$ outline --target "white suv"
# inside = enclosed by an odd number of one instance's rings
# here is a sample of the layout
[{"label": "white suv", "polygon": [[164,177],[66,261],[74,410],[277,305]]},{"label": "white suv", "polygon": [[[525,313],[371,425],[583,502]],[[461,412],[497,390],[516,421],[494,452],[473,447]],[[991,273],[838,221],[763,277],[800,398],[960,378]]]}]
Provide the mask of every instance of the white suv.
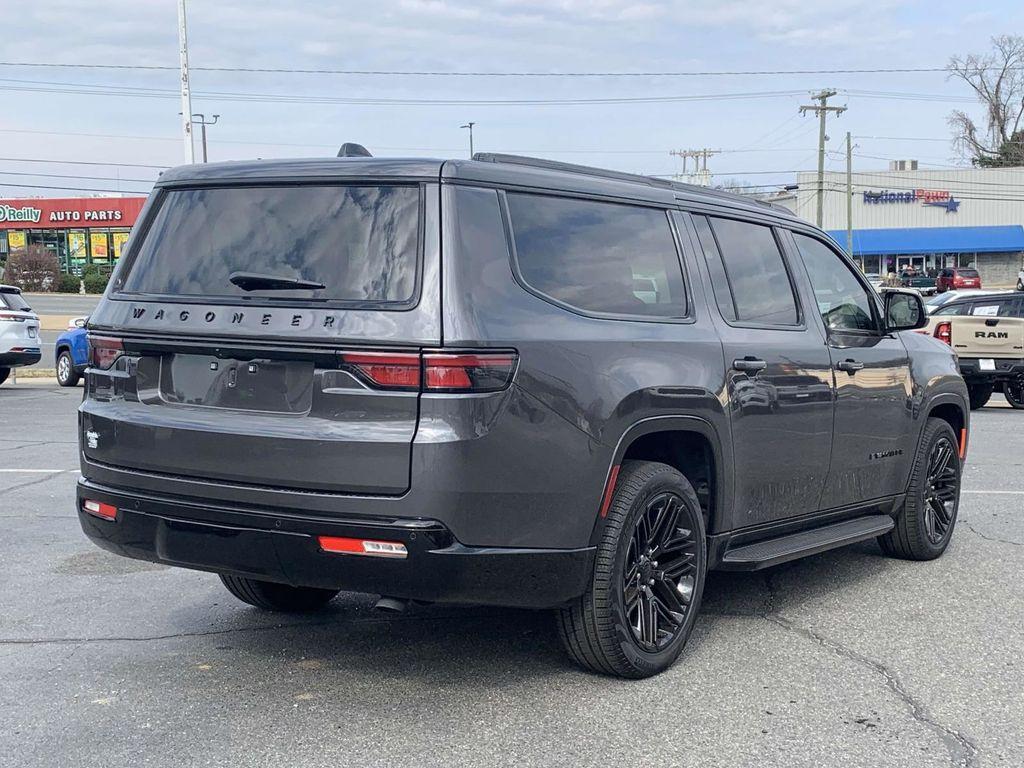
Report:
[{"label": "white suv", "polygon": [[39,320],[21,295],[20,289],[0,284],[0,385],[7,379],[12,368],[36,364],[41,358],[39,335]]}]

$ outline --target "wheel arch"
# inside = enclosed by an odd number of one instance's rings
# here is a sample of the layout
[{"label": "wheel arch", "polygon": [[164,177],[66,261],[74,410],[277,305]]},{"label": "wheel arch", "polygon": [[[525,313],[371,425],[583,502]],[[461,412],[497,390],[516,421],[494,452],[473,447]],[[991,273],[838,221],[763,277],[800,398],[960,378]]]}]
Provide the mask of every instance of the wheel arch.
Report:
[{"label": "wheel arch", "polygon": [[69,344],[65,341],[66,342],[59,342],[55,345],[54,354],[54,359],[55,365],[60,355],[63,351],[67,351],[69,355],[72,354],[71,349]]},{"label": "wheel arch", "polygon": [[929,400],[924,411],[926,417],[922,422],[917,442],[917,450],[920,450],[921,442],[924,432],[924,428],[928,418],[938,418],[949,423],[955,434],[959,443],[961,459],[966,456],[967,445],[969,433],[970,407],[960,396],[952,393],[942,393]]},{"label": "wheel arch", "polygon": [[[705,514],[706,533],[715,533],[729,502],[731,489],[728,485],[725,470],[726,462],[720,437],[712,424],[697,416],[656,416],[639,421],[627,429],[618,441],[608,470],[603,501],[614,489],[609,487],[623,461],[634,460],[659,461],[677,469],[693,484]],[[598,517],[591,539],[592,544],[598,540],[603,523],[602,517]]]}]

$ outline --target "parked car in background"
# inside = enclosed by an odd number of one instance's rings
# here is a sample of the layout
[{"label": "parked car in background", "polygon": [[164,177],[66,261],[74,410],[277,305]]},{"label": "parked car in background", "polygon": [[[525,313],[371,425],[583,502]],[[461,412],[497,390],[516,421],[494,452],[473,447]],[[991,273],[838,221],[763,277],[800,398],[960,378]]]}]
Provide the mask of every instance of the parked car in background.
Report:
[{"label": "parked car in background", "polygon": [[972,409],[979,408],[986,404],[994,391],[1001,391],[1012,407],[1019,409],[1024,408],[1024,308],[1024,295],[1014,291],[1004,291],[997,293],[976,293],[945,304],[932,312],[924,331],[951,346],[958,356],[958,366],[967,383]]},{"label": "parked car in background", "polygon": [[938,293],[928,298],[925,302],[925,309],[928,314],[933,314],[940,308],[952,302],[963,299],[978,296],[984,296],[1014,293],[1009,289],[970,289],[966,290],[952,290],[942,293]]},{"label": "parked car in background", "polygon": [[65,387],[73,387],[77,385],[88,364],[88,347],[86,326],[87,317],[79,317],[72,320],[65,331],[58,337],[55,343],[55,363],[56,377],[59,385]]},{"label": "parked car in background", "polygon": [[910,269],[901,272],[901,279],[902,287],[915,290],[925,296],[929,296],[935,294],[937,290],[936,283],[936,278],[929,276],[925,273]]},{"label": "parked car in background", "polygon": [[80,525],[97,546],[125,556],[218,573],[230,594],[262,610],[321,610],[341,590],[376,594],[380,610],[402,610],[409,600],[553,609],[563,643],[575,662],[596,672],[638,679],[664,670],[677,658],[697,620],[706,574],[711,569],[751,571],[871,538],[893,557],[929,561],[944,553],[955,527],[969,423],[968,394],[950,348],[912,332],[927,322],[920,295],[904,289],[879,296],[827,234],[784,210],[725,192],[617,172],[507,155],[477,154],[472,161],[357,157],[202,164],[165,171],[104,297],[89,318],[90,363],[79,418],[81,475],[76,496]]},{"label": "parked car in background", "polygon": [[945,268],[940,271],[936,283],[936,290],[941,293],[949,290],[970,289],[982,289],[982,282],[979,274],[975,268],[956,268]]},{"label": "parked car in background", "polygon": [[23,297],[20,290],[14,286],[0,285],[0,384],[7,380],[13,368],[33,365],[41,359],[41,351],[39,337],[40,321]]}]

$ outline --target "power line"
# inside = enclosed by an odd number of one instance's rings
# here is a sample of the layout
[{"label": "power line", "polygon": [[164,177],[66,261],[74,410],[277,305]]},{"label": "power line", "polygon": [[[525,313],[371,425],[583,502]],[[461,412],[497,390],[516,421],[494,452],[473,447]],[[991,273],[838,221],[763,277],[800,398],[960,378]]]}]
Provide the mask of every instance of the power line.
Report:
[{"label": "power line", "polygon": [[152,185],[156,181],[152,179],[140,179],[120,178],[105,176],[96,176],[65,174],[55,174],[24,172],[0,171],[0,175],[5,176],[27,176],[35,178],[64,178],[84,180],[91,180],[108,181],[120,183],[142,183]]},{"label": "power line", "polygon": [[0,161],[9,162],[42,163],[101,166],[124,167],[139,168],[148,168],[162,170],[167,170],[170,166],[150,165],[144,164],[113,162],[91,161],[62,160],[58,159],[23,158],[0,157]]},{"label": "power line", "polygon": [[[593,71],[540,72],[534,71],[482,71],[354,69],[193,66],[189,70],[196,71],[235,73],[315,74],[373,76],[454,77],[525,77],[529,78],[614,77],[620,78],[654,77],[759,76],[930,73],[948,73],[948,67],[904,67],[870,68],[747,70],[733,70],[639,71],[635,72]],[[41,62],[19,62],[1,61],[0,66],[34,68],[155,71],[178,71],[178,66],[162,65]],[[995,71],[999,67],[989,67],[983,69]],[[1023,66],[1009,69],[1022,70]]]},{"label": "power line", "polygon": [[[57,190],[97,192],[103,192],[119,194],[124,194],[130,191],[115,189],[87,187],[68,186],[42,185],[14,183],[0,182],[0,188],[7,187]],[[131,194],[145,195],[145,192],[138,191]]]}]

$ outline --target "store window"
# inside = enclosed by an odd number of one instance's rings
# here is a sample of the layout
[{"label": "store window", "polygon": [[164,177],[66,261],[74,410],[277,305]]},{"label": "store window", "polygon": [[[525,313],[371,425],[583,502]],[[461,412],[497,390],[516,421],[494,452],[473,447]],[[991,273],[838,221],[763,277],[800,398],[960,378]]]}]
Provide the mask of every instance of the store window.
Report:
[{"label": "store window", "polygon": [[107,231],[100,231],[94,230],[89,233],[90,241],[90,263],[97,264],[105,265],[110,263],[109,237]]}]

